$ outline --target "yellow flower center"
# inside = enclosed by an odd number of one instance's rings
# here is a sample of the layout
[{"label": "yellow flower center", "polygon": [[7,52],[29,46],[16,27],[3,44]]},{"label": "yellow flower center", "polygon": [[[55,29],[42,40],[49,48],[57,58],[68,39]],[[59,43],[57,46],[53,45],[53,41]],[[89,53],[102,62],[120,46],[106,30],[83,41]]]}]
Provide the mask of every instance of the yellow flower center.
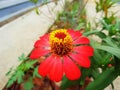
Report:
[{"label": "yellow flower center", "polygon": [[72,43],[72,39],[70,35],[69,34],[66,29],[59,29],[61,30],[56,30],[50,33],[50,39],[49,37],[50,41],[51,51],[53,53],[61,56],[66,55],[70,52],[71,52],[73,47]]}]

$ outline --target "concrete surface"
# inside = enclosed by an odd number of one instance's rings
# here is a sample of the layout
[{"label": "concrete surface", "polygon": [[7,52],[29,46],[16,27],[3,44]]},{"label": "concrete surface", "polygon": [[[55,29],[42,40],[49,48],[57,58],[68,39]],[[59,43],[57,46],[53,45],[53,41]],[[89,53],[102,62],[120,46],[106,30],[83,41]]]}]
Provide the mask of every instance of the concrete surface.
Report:
[{"label": "concrete surface", "polygon": [[[98,22],[102,17],[103,16],[102,12],[98,13],[96,13],[95,6],[95,2],[94,1],[96,0],[88,0],[88,2],[86,6],[86,11],[88,22],[90,22],[92,26],[92,28],[93,28],[97,27],[95,26],[95,22]],[[110,11],[109,15],[112,13],[110,12],[115,12],[113,13],[117,12],[115,15],[118,17],[120,17],[120,4],[117,4],[115,5],[111,8],[108,10]],[[114,90],[120,90],[120,77],[119,77],[115,80],[114,79],[113,85],[114,83]],[[113,90],[110,84],[106,89],[103,90]],[[96,39],[94,40],[101,41],[98,37],[93,37]],[[110,78],[105,78],[108,79]]]},{"label": "concrete surface", "polygon": [[47,32],[49,28],[54,22],[57,13],[62,11],[64,9],[60,6],[64,5],[64,0],[60,0],[57,5],[55,3],[51,3],[47,5],[40,7],[39,10],[41,14],[39,15],[36,14],[35,11],[30,12],[9,23],[0,28],[0,90],[2,89],[8,80],[8,78],[5,74],[8,72],[11,67],[16,67],[21,63],[19,62],[18,61],[18,57],[23,53],[27,56],[31,51],[33,48],[34,43],[39,37]]}]

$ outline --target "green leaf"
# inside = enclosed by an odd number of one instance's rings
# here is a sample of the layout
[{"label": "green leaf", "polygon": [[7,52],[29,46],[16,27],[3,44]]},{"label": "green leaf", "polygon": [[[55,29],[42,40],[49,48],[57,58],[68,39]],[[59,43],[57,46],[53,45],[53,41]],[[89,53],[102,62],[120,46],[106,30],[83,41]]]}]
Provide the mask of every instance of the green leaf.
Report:
[{"label": "green leaf", "polygon": [[80,81],[80,85],[83,85],[87,76],[89,76],[92,70],[87,68],[88,69],[82,68],[81,67],[82,76],[81,74]]},{"label": "green leaf", "polygon": [[15,72],[14,72],[9,80],[7,84],[7,87],[11,86],[15,81],[17,81],[19,85],[23,80],[24,72],[19,70]]},{"label": "green leaf", "polygon": [[23,80],[24,72],[20,70],[16,72],[16,78],[19,85]]},{"label": "green leaf", "polygon": [[117,3],[119,3],[120,1],[120,0],[112,0],[112,2]]},{"label": "green leaf", "polygon": [[111,53],[111,54],[116,56],[116,57],[120,59],[120,49],[116,47],[106,46],[101,45],[99,46],[98,46],[95,48],[106,51],[109,53]]},{"label": "green leaf", "polygon": [[31,78],[26,82],[24,84],[24,90],[32,90],[33,86],[34,87],[33,83],[33,79]]},{"label": "green leaf", "polygon": [[109,25],[103,20],[100,21],[105,29],[110,30],[110,25]]},{"label": "green leaf", "polygon": [[106,38],[106,37],[105,33],[101,32],[99,32],[95,34],[101,38],[101,39]]},{"label": "green leaf", "polygon": [[61,86],[61,90],[65,90],[69,87],[73,85],[74,85],[78,84],[79,86],[79,81],[81,80],[68,80],[64,75]]},{"label": "green leaf", "polygon": [[34,70],[33,74],[33,78],[36,77],[42,78],[41,77],[39,73],[38,75],[38,68],[37,66]]},{"label": "green leaf", "polygon": [[6,76],[9,76],[11,73],[13,69],[13,67],[9,68],[11,69],[6,73]]},{"label": "green leaf", "polygon": [[80,30],[83,25],[84,27],[84,23],[79,23],[77,27],[76,26],[75,30]]},{"label": "green leaf", "polygon": [[120,19],[118,18],[116,18],[116,22],[115,27],[117,32],[119,32],[120,30]]},{"label": "green leaf", "polygon": [[[7,87],[11,86],[15,81],[17,81],[19,85],[23,80],[25,70],[26,71],[30,69],[30,68],[34,68],[34,66],[33,65],[38,61],[36,60],[28,60],[30,61],[26,61],[19,65],[15,71],[16,72],[11,73],[12,68],[11,70],[10,68],[10,70],[6,75],[12,76],[11,77],[8,82],[7,85]],[[23,53],[19,58],[19,60],[24,60],[28,59],[28,57],[27,59]]]},{"label": "green leaf", "polygon": [[18,66],[17,69],[18,70],[26,71],[30,69],[30,68],[34,68],[33,65],[37,62],[39,61],[35,60],[31,60],[26,62],[25,62]]},{"label": "green leaf", "polygon": [[35,4],[39,3],[38,2],[38,0],[29,0]]},{"label": "green leaf", "polygon": [[24,52],[19,58],[18,56],[18,60],[21,61],[25,61],[29,59],[27,56],[26,58]]},{"label": "green leaf", "polygon": [[100,65],[101,63],[102,58],[103,58],[100,52],[98,52],[100,51],[96,49],[96,45],[97,47],[98,43],[92,39],[89,41],[92,43],[90,43],[93,48],[94,46],[94,52],[93,59],[91,59],[93,65]]},{"label": "green leaf", "polygon": [[86,35],[84,36],[87,36],[101,32],[98,30],[90,30],[92,31],[88,31],[82,34]]},{"label": "green leaf", "polygon": [[100,65],[101,64],[102,56],[99,52],[99,49],[98,51],[95,47],[94,50],[94,55],[92,61],[93,64]]},{"label": "green leaf", "polygon": [[104,65],[108,65],[110,63],[110,59],[112,56],[112,55],[108,53],[108,54],[105,55],[102,60],[101,64]]},{"label": "green leaf", "polygon": [[35,11],[37,15],[40,15],[39,9],[37,8],[35,8]]},{"label": "green leaf", "polygon": [[7,83],[7,86],[5,87],[9,87],[16,81],[16,77],[12,76]]},{"label": "green leaf", "polygon": [[43,0],[43,3],[45,4],[50,0]]},{"label": "green leaf", "polygon": [[92,68],[92,73],[91,74],[94,79],[95,79],[100,75],[100,71],[96,68],[94,68],[93,70]]},{"label": "green leaf", "polygon": [[99,90],[102,90],[108,86],[108,85],[112,83],[113,80],[117,78],[118,74],[116,72],[114,68],[109,68],[100,75],[99,76],[99,77],[94,80],[94,81],[89,84],[85,90],[97,90],[95,89]]},{"label": "green leaf", "polygon": [[33,65],[37,62],[39,61],[36,60],[33,60],[29,61],[25,63],[24,64],[24,71],[29,70],[27,69],[33,68]]},{"label": "green leaf", "polygon": [[16,80],[18,83],[19,84],[23,81],[24,71],[19,70],[17,71],[16,71],[12,74],[10,79],[9,80],[7,84],[7,87],[11,86]]},{"label": "green leaf", "polygon": [[113,43],[112,39],[108,36],[107,38],[103,39],[107,44],[113,47],[117,47],[117,45]]}]

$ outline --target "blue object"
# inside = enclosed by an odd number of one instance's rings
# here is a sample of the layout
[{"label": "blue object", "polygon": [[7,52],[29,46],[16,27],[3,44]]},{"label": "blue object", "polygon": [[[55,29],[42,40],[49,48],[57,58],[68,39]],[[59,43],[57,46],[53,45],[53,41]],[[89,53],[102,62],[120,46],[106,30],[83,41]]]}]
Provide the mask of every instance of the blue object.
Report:
[{"label": "blue object", "polygon": [[[29,1],[27,1],[16,5],[14,5],[4,8],[0,9],[0,22],[2,22],[14,16],[18,15],[31,9],[35,7],[35,4]],[[40,5],[40,4],[42,1],[43,0],[39,0],[38,4],[36,5]]]}]

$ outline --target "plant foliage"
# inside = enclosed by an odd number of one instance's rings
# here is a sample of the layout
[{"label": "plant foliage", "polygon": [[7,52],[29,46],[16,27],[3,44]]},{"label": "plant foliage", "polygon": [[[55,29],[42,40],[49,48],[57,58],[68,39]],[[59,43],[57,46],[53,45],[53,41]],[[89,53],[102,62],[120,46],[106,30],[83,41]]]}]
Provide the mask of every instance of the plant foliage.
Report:
[{"label": "plant foliage", "polygon": [[[54,30],[58,28],[67,28],[65,29],[72,28],[78,30],[81,32],[83,32],[84,35],[90,38],[90,44],[94,49],[94,55],[91,59],[91,67],[88,69],[87,69],[80,67],[81,71],[82,74],[80,79],[74,81],[68,80],[64,75],[64,77],[61,84],[61,90],[68,90],[66,89],[72,86],[77,85],[80,87],[86,85],[84,89],[87,90],[102,90],[106,88],[107,86],[111,84],[113,88],[113,80],[115,80],[120,74],[120,19],[113,13],[109,15],[109,9],[116,4],[119,0],[99,0],[95,1],[96,5],[96,11],[98,12],[102,12],[103,14],[100,21],[95,23],[96,25],[96,27],[92,28],[92,24],[86,20],[86,12],[85,7],[87,2],[82,2],[85,0],[73,0],[73,2],[69,2],[66,0],[65,6],[63,12],[58,14],[57,17],[57,18],[54,24],[50,29],[50,30]],[[33,90],[31,89],[35,86],[34,85],[32,81],[35,77],[42,78],[38,73],[38,65],[34,65],[39,61],[37,60],[32,60],[27,57],[23,54],[17,59],[22,62],[15,70],[12,67],[10,70],[6,75],[10,77],[10,78],[7,84],[7,87],[9,87],[15,82],[19,83],[17,84],[24,83],[24,89],[27,90]],[[27,72],[27,71],[31,70],[32,68],[32,74],[29,79],[26,80],[28,81],[25,81],[23,77],[24,77]],[[92,81],[90,81],[88,85],[84,84],[86,83],[86,78],[92,79]],[[39,0],[29,0],[31,1],[36,4],[37,4]],[[45,4],[49,2],[48,0],[43,0],[44,5]],[[58,0],[51,0],[56,2]],[[95,39],[98,38],[97,40]]]}]

